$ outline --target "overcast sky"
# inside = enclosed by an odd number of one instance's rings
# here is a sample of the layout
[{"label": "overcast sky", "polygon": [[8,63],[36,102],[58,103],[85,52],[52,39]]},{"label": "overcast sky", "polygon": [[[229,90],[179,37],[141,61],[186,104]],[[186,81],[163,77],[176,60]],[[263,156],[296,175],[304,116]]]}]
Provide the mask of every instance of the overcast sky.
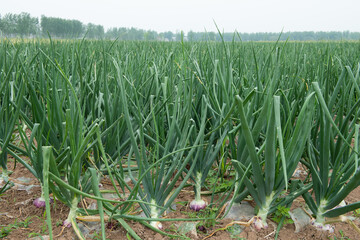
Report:
[{"label": "overcast sky", "polygon": [[131,0],[125,1],[119,0],[0,0],[0,14],[28,12],[35,17],[45,16],[79,20],[85,23],[101,24],[107,29],[111,27],[133,27],[148,30],[154,30],[158,32],[169,31],[216,31],[214,20],[221,31],[230,32],[236,30],[240,32],[266,32],[295,31],[353,31],[360,32],[360,0],[236,0],[223,0],[219,1],[211,0]]}]

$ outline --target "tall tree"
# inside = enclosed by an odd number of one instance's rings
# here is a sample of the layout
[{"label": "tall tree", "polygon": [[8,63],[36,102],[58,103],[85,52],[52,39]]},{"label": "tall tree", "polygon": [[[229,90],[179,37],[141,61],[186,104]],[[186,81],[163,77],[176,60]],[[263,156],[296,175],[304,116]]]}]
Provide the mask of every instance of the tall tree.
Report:
[{"label": "tall tree", "polygon": [[164,32],[164,38],[168,40],[169,41],[173,41],[174,34],[170,31],[166,31],[168,32]]},{"label": "tall tree", "polygon": [[42,16],[41,19],[41,26],[42,32],[45,36],[48,32],[51,35],[58,37],[62,37],[75,38],[80,37],[84,32],[84,28],[83,23],[77,20],[69,20],[65,19],[57,18]]},{"label": "tall tree", "polygon": [[16,16],[15,14],[7,13],[2,19],[1,30],[5,35],[9,35],[16,34]]},{"label": "tall tree", "polygon": [[99,25],[95,25],[95,24],[90,23],[86,25],[86,30],[88,39],[89,38],[94,38],[99,39],[103,38],[104,34],[104,30],[103,26]]},{"label": "tall tree", "polygon": [[22,36],[27,36],[31,34],[34,35],[38,32],[39,28],[39,23],[38,18],[34,17],[31,17],[29,13],[28,13],[23,12],[18,15],[17,14],[16,32]]}]

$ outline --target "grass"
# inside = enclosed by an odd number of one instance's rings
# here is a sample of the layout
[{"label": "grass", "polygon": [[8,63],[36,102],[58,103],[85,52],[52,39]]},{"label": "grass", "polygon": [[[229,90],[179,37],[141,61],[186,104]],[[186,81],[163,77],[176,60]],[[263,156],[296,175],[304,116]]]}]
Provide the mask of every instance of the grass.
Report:
[{"label": "grass", "polygon": [[13,230],[20,228],[29,228],[31,223],[32,223],[31,219],[34,217],[38,217],[36,216],[32,216],[27,218],[23,221],[21,221],[15,220],[15,222],[11,224],[5,225],[7,226],[1,225],[0,226],[0,238],[4,238],[8,236]]},{"label": "grass", "polygon": [[352,240],[350,238],[345,236],[345,233],[341,230],[339,230],[340,237],[336,237],[335,235],[332,239],[333,240]]}]

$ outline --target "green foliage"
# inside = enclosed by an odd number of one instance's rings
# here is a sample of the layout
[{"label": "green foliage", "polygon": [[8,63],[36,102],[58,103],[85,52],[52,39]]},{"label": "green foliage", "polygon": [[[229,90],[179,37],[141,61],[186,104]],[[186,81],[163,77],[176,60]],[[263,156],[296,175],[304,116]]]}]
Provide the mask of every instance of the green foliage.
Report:
[{"label": "green foliage", "polygon": [[15,220],[16,221],[12,224],[6,225],[7,226],[0,225],[1,229],[0,230],[0,238],[4,238],[8,236],[12,231],[18,228],[28,228],[29,226],[32,222],[30,221],[32,217],[29,217],[24,220],[25,221],[21,221]]},{"label": "green foliage", "polygon": [[206,228],[214,227],[218,222],[216,219],[218,212],[219,209],[215,206],[209,206],[211,205],[207,206],[207,207],[196,212],[192,211],[191,212],[187,211],[184,211],[181,213],[185,214],[191,218],[205,218],[205,220],[201,220],[197,225],[198,226],[203,226]]},{"label": "green foliage", "polygon": [[7,35],[15,34],[21,36],[21,37],[25,36],[34,35],[38,33],[38,22],[39,24],[38,18],[34,17],[32,17],[29,13],[23,12],[19,14],[17,14],[7,13],[2,19],[1,17],[0,31]]},{"label": "green foliage", "polygon": [[360,208],[357,208],[359,209],[355,209],[353,212],[353,215],[358,218],[360,217]]},{"label": "green foliage", "polygon": [[12,187],[14,186],[14,183],[10,181],[8,181],[1,187],[0,188],[0,196]]},{"label": "green foliage", "polygon": [[[19,222],[19,226],[23,228],[28,228],[29,226],[32,222],[33,221],[30,221],[32,217],[29,217],[24,220],[25,221]],[[34,215],[33,217],[35,217]]]},{"label": "green foliage", "polygon": [[[83,23],[78,20],[70,20],[58,18],[51,17],[47,17],[43,15],[41,18],[41,28],[45,36],[48,33],[54,36],[62,37],[67,38],[65,37],[70,37],[74,38],[81,37],[85,29],[84,28]],[[89,30],[92,31],[92,29]]]},{"label": "green foliage", "polygon": [[[237,202],[247,198],[256,202],[260,219],[266,221],[267,214],[274,213],[273,218],[287,217],[288,210],[277,206],[289,206],[296,197],[303,195],[312,211],[321,217],[338,215],[359,208],[360,202],[337,208],[333,208],[359,184],[358,157],[359,138],[357,121],[360,115],[359,62],[360,49],[357,43],[348,42],[316,43],[291,42],[265,43],[210,42],[188,43],[97,41],[80,40],[66,41],[48,39],[31,42],[4,40],[0,42],[0,86],[0,120],[6,124],[0,125],[0,164],[5,170],[9,154],[22,164],[43,184],[45,197],[51,194],[70,208],[69,217],[77,231],[75,216],[86,211],[78,204],[84,196],[97,200],[98,210],[87,211],[100,216],[104,229],[104,215],[112,216],[135,239],[140,239],[124,219],[132,219],[147,224],[163,220],[163,213],[171,206],[182,189],[188,186],[190,178],[199,177],[201,184],[206,183],[212,199],[210,205],[203,211],[187,213],[190,218],[199,219],[204,227],[214,227],[220,206],[230,199]],[[310,172],[312,184],[292,177],[300,161]],[[102,176],[111,181],[116,199],[110,199],[98,189]],[[132,211],[139,206],[147,217],[134,216]],[[50,221],[49,200],[45,217]],[[153,33],[147,33],[147,38],[154,38]],[[216,206],[214,199],[224,202]],[[230,171],[230,179],[223,176]],[[314,198],[307,193],[314,192]],[[14,139],[14,131],[19,137]]]},{"label": "green foliage", "polygon": [[106,238],[102,238],[102,237],[101,233],[94,231],[96,232],[92,233],[92,239],[97,240],[105,240],[103,239],[108,240],[110,239]]},{"label": "green foliage", "polygon": [[42,235],[40,234],[42,233],[38,233],[32,232],[33,233],[29,233],[28,236],[29,238],[33,238],[38,237],[39,239],[43,239]]},{"label": "green foliage", "polygon": [[57,228],[58,227],[61,226],[63,223],[64,222],[60,219],[58,220],[57,220],[55,224]]},{"label": "green foliage", "polygon": [[184,234],[179,233],[179,227],[174,224],[171,224],[170,226],[165,229],[165,232],[175,233],[178,236],[176,237],[170,237],[170,239],[177,239],[188,240],[192,239],[188,237]]},{"label": "green foliage", "polygon": [[335,240],[351,240],[349,237],[345,236],[344,232],[341,230],[339,230],[340,236],[339,238],[335,236],[332,238],[330,239]]},{"label": "green foliage", "polygon": [[15,227],[11,226],[13,225],[7,225],[9,226],[5,226],[1,227],[0,232],[0,238],[3,238],[9,235],[11,231],[13,231]]},{"label": "green foliage", "polygon": [[[85,33],[87,38],[96,39],[101,39],[105,37],[108,39],[131,40],[143,40],[152,41],[156,40],[167,41],[181,41],[183,33],[189,42],[210,41],[216,41],[220,42],[223,40],[227,42],[238,41],[246,42],[247,41],[278,41],[280,33],[261,32],[253,33],[242,33],[237,36],[237,33],[231,32],[224,32],[221,36],[214,32],[198,32],[190,31],[186,33],[180,32],[174,33],[170,31],[162,32],[158,32],[151,30],[145,30],[132,27],[127,28],[123,27],[113,27],[104,32],[104,26],[91,23],[87,25],[76,19],[71,20],[60,18],[46,16],[42,15],[40,19],[33,17],[29,13],[23,12],[19,14],[8,13],[1,17],[0,15],[0,31],[7,35],[28,36],[31,34],[41,34],[46,37],[48,32],[53,37],[60,37],[73,38],[82,37]],[[336,41],[347,40],[359,40],[360,36],[360,32],[338,31],[325,32],[323,31],[318,32],[310,31],[301,32],[285,32],[281,33],[280,40],[285,42],[289,39],[295,41],[307,41],[332,40]]]},{"label": "green foliage", "polygon": [[273,213],[271,218],[274,222],[279,223],[283,217],[285,218],[283,223],[284,225],[289,224],[290,224],[294,223],[289,213],[290,208],[285,207],[285,206],[280,205],[276,208],[278,209]]},{"label": "green foliage", "polygon": [[232,178],[236,175],[232,172],[231,173],[227,178],[223,178],[222,175],[219,176],[218,172],[214,170],[210,170],[205,183],[206,188],[212,191],[214,191],[213,190],[215,186],[215,192],[222,192],[228,190],[233,184],[234,183]]}]

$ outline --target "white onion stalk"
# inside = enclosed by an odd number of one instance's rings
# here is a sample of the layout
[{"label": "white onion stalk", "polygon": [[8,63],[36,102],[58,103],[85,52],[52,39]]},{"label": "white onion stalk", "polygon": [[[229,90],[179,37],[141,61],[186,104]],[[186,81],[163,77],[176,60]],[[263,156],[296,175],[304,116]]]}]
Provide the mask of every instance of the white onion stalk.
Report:
[{"label": "white onion stalk", "polygon": [[334,233],[334,226],[333,226],[329,224],[327,224],[321,223],[317,222],[315,219],[311,221],[311,225],[313,225],[316,229],[324,231],[328,231],[330,233]]},{"label": "white onion stalk", "polygon": [[255,217],[254,224],[256,230],[260,230],[264,228],[268,228],[268,225],[266,219],[267,219],[268,211],[269,210],[260,209],[258,215]]},{"label": "white onion stalk", "polygon": [[330,233],[334,233],[335,227],[332,225],[330,223],[354,221],[356,218],[352,216],[340,215],[340,216],[332,218],[325,219],[323,216],[322,219],[324,219],[324,222],[320,223],[317,219],[312,219],[311,224],[313,226],[318,230],[327,231]]},{"label": "white onion stalk", "polygon": [[316,219],[314,219],[311,221],[311,225],[313,225],[316,229],[324,231],[329,231],[327,232],[332,233],[334,232],[334,228],[333,226],[329,224],[325,224],[325,218],[323,215],[325,212],[324,208],[325,208],[328,202],[324,199],[320,201],[320,205],[318,209],[318,211],[316,215]]},{"label": "white onion stalk", "polygon": [[265,203],[259,210],[254,222],[255,229],[260,230],[264,228],[268,228],[267,219],[267,218],[273,198],[275,194],[275,192],[272,192],[269,197],[267,195]]},{"label": "white onion stalk", "polygon": [[320,203],[317,214],[316,215],[316,219],[314,224],[317,225],[323,225],[325,222],[325,217],[323,216],[324,212],[324,208],[326,207],[327,203],[327,201],[323,199],[323,200],[320,201]]},{"label": "white onion stalk", "polygon": [[205,208],[207,205],[207,204],[201,197],[201,182],[202,174],[203,173],[197,172],[196,176],[195,189],[195,198],[190,204],[190,208],[191,210],[198,211]]},{"label": "white onion stalk", "polygon": [[63,221],[63,226],[69,228],[72,226],[72,221],[74,221],[76,217],[76,214],[78,202],[78,198],[76,196],[72,201],[72,202],[69,213],[67,219]]},{"label": "white onion stalk", "polygon": [[[151,204],[150,208],[150,212],[151,218],[157,219],[158,218],[159,218],[157,207],[155,206],[156,204],[156,202],[153,198],[151,201],[152,206]],[[161,223],[162,222],[156,221],[152,221],[151,220],[150,225],[160,230],[164,228],[163,227]]]}]

